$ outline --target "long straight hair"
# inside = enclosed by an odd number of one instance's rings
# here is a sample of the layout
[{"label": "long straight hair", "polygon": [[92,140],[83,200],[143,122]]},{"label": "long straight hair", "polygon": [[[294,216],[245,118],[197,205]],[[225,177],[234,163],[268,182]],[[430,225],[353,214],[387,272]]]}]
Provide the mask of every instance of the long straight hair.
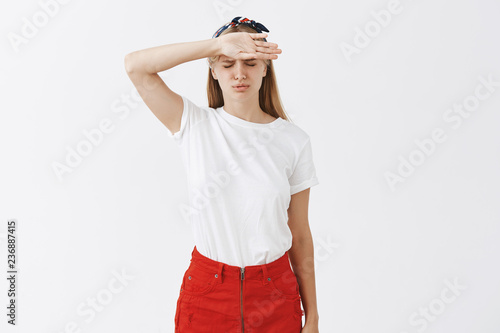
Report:
[{"label": "long straight hair", "polygon": [[[266,113],[274,117],[280,117],[285,120],[291,121],[284,110],[279,93],[272,59],[263,59],[267,66],[266,76],[262,77],[262,84],[259,91],[259,104],[261,109]],[[211,73],[211,68],[213,64],[219,60],[219,55],[207,58],[209,66],[208,74],[207,89],[208,106],[212,108],[217,108],[224,105],[223,93],[217,80],[214,79]],[[243,24],[232,27],[230,27],[223,31],[219,37],[229,33],[240,32],[257,33],[257,31],[246,25]],[[258,40],[263,41],[260,37]]]}]

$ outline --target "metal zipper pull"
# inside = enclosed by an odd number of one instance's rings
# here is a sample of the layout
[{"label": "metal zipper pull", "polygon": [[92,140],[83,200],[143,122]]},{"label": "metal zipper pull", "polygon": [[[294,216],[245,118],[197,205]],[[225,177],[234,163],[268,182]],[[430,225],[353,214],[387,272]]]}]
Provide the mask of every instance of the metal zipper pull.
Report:
[{"label": "metal zipper pull", "polygon": [[242,332],[244,332],[244,326],[243,307],[243,284],[245,267],[242,267],[241,270],[240,290],[240,299],[241,317],[241,322]]}]

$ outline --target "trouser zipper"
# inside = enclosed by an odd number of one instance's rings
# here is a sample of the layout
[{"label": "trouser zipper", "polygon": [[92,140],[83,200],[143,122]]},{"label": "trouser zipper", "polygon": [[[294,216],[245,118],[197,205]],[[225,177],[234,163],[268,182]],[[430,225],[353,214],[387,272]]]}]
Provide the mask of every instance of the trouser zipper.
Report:
[{"label": "trouser zipper", "polygon": [[241,269],[241,277],[240,282],[241,280],[240,287],[240,302],[241,314],[242,332],[244,332],[244,328],[243,309],[243,287],[244,273],[245,269],[243,266]]}]

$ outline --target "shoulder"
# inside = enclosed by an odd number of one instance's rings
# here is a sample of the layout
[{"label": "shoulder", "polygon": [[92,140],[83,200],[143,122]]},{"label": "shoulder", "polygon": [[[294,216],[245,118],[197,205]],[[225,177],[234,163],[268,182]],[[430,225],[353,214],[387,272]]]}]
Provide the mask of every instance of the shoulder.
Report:
[{"label": "shoulder", "polygon": [[298,125],[287,120],[283,119],[282,124],[283,122],[283,131],[288,140],[299,148],[304,146],[310,139],[310,135],[303,129]]},{"label": "shoulder", "polygon": [[185,111],[186,116],[195,118],[198,122],[199,121],[213,117],[215,116],[216,109],[202,104],[197,102],[193,99],[189,98],[184,95],[179,95],[182,97],[184,105],[183,111]]},{"label": "shoulder", "polygon": [[182,97],[184,105],[184,109],[198,110],[204,112],[214,111],[216,109],[210,108],[210,107],[197,102],[193,99],[181,94],[180,96]]}]

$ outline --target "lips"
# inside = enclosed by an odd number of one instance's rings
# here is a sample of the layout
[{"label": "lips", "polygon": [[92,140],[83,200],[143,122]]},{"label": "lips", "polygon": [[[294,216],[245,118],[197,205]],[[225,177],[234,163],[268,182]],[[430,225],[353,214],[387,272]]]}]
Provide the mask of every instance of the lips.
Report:
[{"label": "lips", "polygon": [[233,89],[235,89],[235,91],[239,92],[243,92],[247,90],[249,86],[247,85],[242,84],[234,86],[233,85]]}]

